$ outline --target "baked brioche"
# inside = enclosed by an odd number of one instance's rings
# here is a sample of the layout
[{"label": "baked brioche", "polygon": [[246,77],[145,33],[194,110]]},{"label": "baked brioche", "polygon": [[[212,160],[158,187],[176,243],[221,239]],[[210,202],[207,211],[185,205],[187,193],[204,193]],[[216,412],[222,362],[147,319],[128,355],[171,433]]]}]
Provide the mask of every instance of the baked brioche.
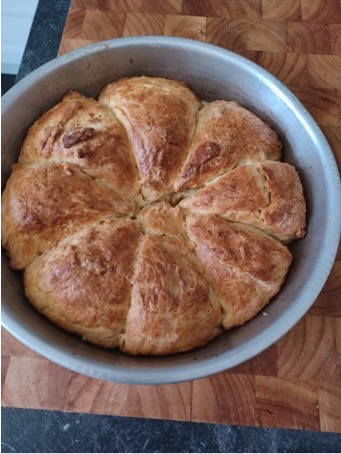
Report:
[{"label": "baked brioche", "polygon": [[11,258],[11,267],[15,269],[23,269],[48,247],[87,224],[112,215],[120,216],[133,214],[135,207],[134,201],[119,194],[114,189],[82,172],[78,166],[71,164],[40,163],[31,165],[15,164],[2,198],[2,241]]},{"label": "baked brioche", "polygon": [[133,221],[111,219],[84,229],[69,237],[52,247],[44,254],[36,259],[26,270],[24,275],[25,293],[34,306],[48,318],[62,328],[82,336],[83,339],[104,347],[114,347],[118,345],[120,335],[124,327],[125,321],[130,304],[131,290],[131,281],[134,265],[134,260],[141,236],[141,232]]},{"label": "baked brioche", "polygon": [[132,299],[126,322],[125,332],[122,337],[120,346],[123,351],[132,354],[145,354],[162,355],[189,350],[205,344],[219,334],[221,317],[220,308],[213,298],[209,284],[206,280],[200,263],[185,241],[178,238],[153,235],[145,235],[137,257],[135,273],[133,278]]},{"label": "baked brioche", "polygon": [[133,77],[119,80],[105,87],[100,94],[99,101],[112,109],[126,129],[134,151],[139,172],[143,195],[147,201],[157,200],[173,191],[173,183],[179,172],[193,135],[196,121],[196,115],[201,103],[194,94],[182,83],[154,77]]},{"label": "baked brioche", "polygon": [[241,222],[254,226],[277,238],[283,242],[288,243],[304,236],[305,232],[305,218],[306,208],[301,184],[294,167],[288,164],[274,161],[265,161],[260,163],[254,163],[239,167],[216,179],[197,192],[191,197],[184,199],[179,206],[193,213],[204,214],[217,214],[229,220]]},{"label": "baked brioche", "polygon": [[222,322],[225,329],[243,324],[261,310],[278,291],[283,283],[292,259],[291,254],[286,247],[276,240],[254,228],[237,223],[232,223],[215,216],[207,216],[189,215],[186,219],[186,227],[190,241],[194,244],[196,253],[208,272],[215,294],[219,300],[224,313]]},{"label": "baked brioche", "polygon": [[30,129],[2,196],[2,242],[9,255],[11,268],[24,270],[24,287],[29,301],[45,316],[58,326],[80,336],[87,341],[105,348],[119,348],[129,355],[166,355],[189,350],[205,344],[220,334],[222,328],[227,329],[244,324],[251,319],[279,292],[293,258],[285,244],[305,236],[306,208],[301,184],[294,166],[280,162],[281,144],[275,132],[252,113],[233,101],[215,101],[204,106],[184,83],[153,77],[133,77],[119,80],[104,87],[98,102],[72,91],[37,121]]},{"label": "baked brioche", "polygon": [[44,114],[30,129],[22,147],[19,159],[21,163],[32,163],[46,160],[67,162],[76,164],[89,174],[108,180],[117,191],[132,197],[138,193],[140,186],[134,160],[125,130],[110,110],[93,99],[85,97],[75,91],[71,91],[53,108]]},{"label": "baked brioche", "polygon": [[213,178],[232,169],[242,162],[267,160],[265,159],[279,160],[281,156],[281,144],[275,132],[266,124],[253,114],[234,101],[214,101],[204,106],[199,112],[197,126],[192,144],[189,150],[187,158],[175,183],[175,190],[179,191],[190,188],[198,188]]}]

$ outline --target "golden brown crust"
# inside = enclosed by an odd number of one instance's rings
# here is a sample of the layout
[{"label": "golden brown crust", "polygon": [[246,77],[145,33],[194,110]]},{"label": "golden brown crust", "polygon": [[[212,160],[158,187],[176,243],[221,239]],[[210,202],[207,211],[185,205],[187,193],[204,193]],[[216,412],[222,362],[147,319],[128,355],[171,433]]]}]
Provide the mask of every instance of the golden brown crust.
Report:
[{"label": "golden brown crust", "polygon": [[196,116],[200,103],[194,94],[182,83],[161,78],[145,77],[133,77],[131,78],[121,79],[107,86],[102,90],[99,101],[113,109],[114,113],[125,127],[133,147],[138,165],[143,194],[146,199],[151,201],[159,199],[172,192],[174,180],[177,176],[185,157],[195,128]]},{"label": "golden brown crust", "polygon": [[137,259],[133,285],[131,306],[128,313],[125,333],[122,337],[120,347],[124,351],[130,354],[164,355],[192,349],[205,344],[220,333],[220,308],[210,296],[210,288],[194,254],[189,248],[186,241],[172,237],[145,235]]},{"label": "golden brown crust", "polygon": [[26,163],[48,160],[61,161],[77,164],[90,174],[104,179],[113,184],[116,190],[129,196],[134,196],[139,190],[139,184],[134,160],[125,130],[110,110],[93,99],[85,97],[75,91],[71,91],[54,107],[43,115],[30,129],[21,150],[19,162]]},{"label": "golden brown crust", "polygon": [[35,307],[57,325],[103,347],[118,347],[128,354],[163,355],[185,351],[204,345],[219,334],[221,325],[226,329],[243,324],[256,315],[281,288],[292,258],[287,248],[269,234],[285,243],[305,235],[305,202],[301,184],[294,167],[280,162],[281,145],[274,131],[253,114],[234,102],[214,101],[200,110],[201,103],[186,85],[180,82],[152,77],[133,77],[116,81],[103,88],[99,102],[72,91],[32,126],[22,147],[19,164],[15,164],[2,197],[2,242],[11,259],[11,268],[25,270],[24,281],[26,294]]},{"label": "golden brown crust", "polygon": [[83,339],[103,347],[114,347],[118,345],[119,336],[123,329],[128,309],[130,305],[131,281],[135,254],[141,236],[141,232],[133,221],[107,220],[102,223],[85,229],[61,241],[58,245],[51,248],[36,260],[26,269],[24,277],[25,289],[26,294],[32,304],[49,319],[62,328],[81,335]]},{"label": "golden brown crust", "polygon": [[249,111],[232,101],[215,101],[206,105],[200,110],[195,135],[186,160],[179,176],[175,183],[175,189],[179,191],[189,188],[196,188],[201,186],[211,179],[232,169],[243,161],[259,161],[267,159],[279,160],[281,155],[281,144],[276,134],[270,127]]},{"label": "golden brown crust", "polygon": [[32,260],[49,246],[83,226],[108,216],[133,214],[135,205],[131,199],[127,199],[117,193],[110,187],[80,171],[79,167],[72,164],[41,163],[32,165],[17,164],[13,166],[13,171],[8,181],[2,197],[2,235],[3,245],[7,250],[11,258],[11,266],[15,269],[21,269],[27,267]]},{"label": "golden brown crust", "polygon": [[245,165],[237,168],[215,179],[197,192],[191,197],[186,198],[180,202],[179,206],[189,212],[201,214],[217,214],[222,215],[231,220],[243,220],[243,216],[250,217],[251,221],[258,217],[258,212],[268,204],[268,199],[267,194],[264,190],[264,182],[257,171],[257,167]]},{"label": "golden brown crust", "polygon": [[290,252],[280,242],[257,230],[241,224],[229,222],[216,216],[208,216],[188,215],[187,220],[187,230],[190,241],[194,244],[196,253],[209,274],[214,291],[223,309],[223,327],[227,329],[244,323],[256,315],[280,289],[283,283],[292,259]]},{"label": "golden brown crust", "polygon": [[258,228],[286,243],[303,237],[305,232],[305,202],[301,183],[294,167],[288,164],[274,161],[264,161],[264,162],[241,166],[217,178],[200,190],[192,197],[184,199],[179,205],[186,210],[200,214],[218,214],[229,220],[242,222]]},{"label": "golden brown crust", "polygon": [[184,236],[182,210],[178,207],[172,207],[168,202],[159,202],[154,204],[146,206],[140,211],[138,217],[143,226],[145,231],[148,233],[160,235],[179,236]]},{"label": "golden brown crust", "polygon": [[271,226],[273,233],[280,239],[286,243],[305,236],[306,217],[306,205],[301,182],[297,173],[294,167],[285,163],[276,163],[267,161],[260,164],[259,168],[265,179],[265,187],[270,195],[271,200],[267,207],[263,210],[261,215],[265,226]]}]

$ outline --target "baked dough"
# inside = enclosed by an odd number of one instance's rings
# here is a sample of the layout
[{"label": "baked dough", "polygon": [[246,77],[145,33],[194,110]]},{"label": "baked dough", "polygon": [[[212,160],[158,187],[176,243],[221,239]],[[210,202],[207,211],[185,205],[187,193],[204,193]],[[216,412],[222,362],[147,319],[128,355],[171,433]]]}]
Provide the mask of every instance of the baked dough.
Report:
[{"label": "baked dough", "polygon": [[106,348],[117,347],[130,355],[166,355],[189,350],[205,344],[220,334],[222,328],[228,329],[244,324],[258,313],[280,289],[285,280],[292,258],[286,244],[304,236],[306,207],[299,176],[293,166],[280,162],[281,144],[275,132],[252,113],[233,101],[215,101],[203,106],[194,93],[183,83],[155,77],[133,77],[119,80],[104,87],[98,102],[71,91],[54,107],[42,116],[30,129],[2,196],[2,242],[10,257],[10,267],[24,271],[24,287],[29,301],[45,316],[61,328],[81,336],[84,340]]},{"label": "baked dough", "polygon": [[15,164],[2,198],[2,237],[3,245],[8,251],[11,258],[11,267],[15,269],[21,269],[25,268],[48,247],[85,225],[112,215],[120,216],[134,214],[135,204],[133,200],[117,193],[114,189],[82,172],[80,168],[73,164],[39,163],[31,165]]},{"label": "baked dough", "polygon": [[114,186],[116,190],[128,196],[132,197],[139,192],[140,186],[134,159],[130,147],[125,130],[110,110],[95,100],[82,95],[72,90],[53,108],[42,116],[30,129],[21,150],[19,162],[24,163],[38,162],[47,160],[52,161],[61,161],[76,164],[93,176],[105,179]]},{"label": "baked dough", "polygon": [[137,258],[133,284],[131,304],[127,317],[125,332],[122,337],[120,346],[123,351],[132,354],[147,354],[162,355],[189,350],[205,344],[219,334],[221,316],[220,307],[215,301],[201,266],[195,255],[190,249],[186,241],[178,238],[153,235],[145,235]]},{"label": "baked dough", "polygon": [[256,227],[286,243],[304,237],[305,231],[305,216],[306,208],[301,183],[294,167],[286,163],[270,161],[241,166],[216,179],[197,192],[191,197],[184,199],[179,206],[193,213],[204,214],[217,214],[229,220],[242,222]]},{"label": "baked dough", "polygon": [[211,284],[223,310],[222,322],[225,329],[243,324],[251,318],[267,304],[271,297],[278,293],[288,271],[292,258],[291,254],[286,247],[276,240],[254,228],[237,223],[232,223],[215,216],[207,216],[189,215],[186,219],[186,225],[189,238],[194,245],[197,255],[207,270]]},{"label": "baked dough", "polygon": [[131,281],[134,265],[134,260],[141,236],[140,230],[133,221],[111,219],[86,228],[63,240],[34,261],[25,271],[24,279],[26,295],[36,308],[48,318],[62,328],[81,335],[83,339],[104,347],[114,347],[118,345],[120,335],[124,327],[125,321],[130,304],[131,286]]},{"label": "baked dough", "polygon": [[200,106],[200,100],[182,83],[161,78],[145,77],[134,77],[119,80],[105,87],[100,94],[99,101],[112,109],[126,129],[134,150],[138,167],[144,197],[149,201],[156,200],[173,191],[173,183],[179,172],[193,135],[196,121],[196,115]]},{"label": "baked dough", "polygon": [[282,146],[276,134],[270,127],[249,111],[233,101],[215,101],[206,105],[199,111],[198,122],[192,145],[189,150],[188,155],[180,174],[175,183],[175,190],[179,191],[190,188],[199,188],[209,180],[230,170],[242,162],[269,160],[280,160]]},{"label": "baked dough", "polygon": [[143,226],[145,232],[159,235],[176,236],[184,236],[183,215],[182,211],[179,206],[173,207],[167,202],[161,202],[146,206],[140,210],[138,218]]}]

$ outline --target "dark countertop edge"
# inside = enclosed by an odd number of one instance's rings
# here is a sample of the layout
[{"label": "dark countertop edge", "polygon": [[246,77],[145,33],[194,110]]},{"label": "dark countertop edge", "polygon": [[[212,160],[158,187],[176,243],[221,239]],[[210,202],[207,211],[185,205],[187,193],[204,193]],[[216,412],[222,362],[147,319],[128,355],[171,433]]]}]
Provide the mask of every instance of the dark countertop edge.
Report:
[{"label": "dark countertop edge", "polygon": [[49,61],[57,57],[58,52],[70,4],[70,0],[39,0],[39,1],[30,32],[18,73],[16,78],[16,82],[20,80],[37,68]]},{"label": "dark countertop edge", "polygon": [[[288,452],[341,452],[341,436],[337,434],[284,429],[273,429],[161,420],[107,416],[40,410],[2,408],[2,452],[129,452]],[[69,8],[70,0],[40,0],[35,15],[16,81],[20,80],[37,68],[49,61],[56,58]]]},{"label": "dark countertop edge", "polygon": [[2,408],[2,452],[151,452],[312,452],[340,452],[341,444],[341,435],[334,433],[324,433],[322,437],[320,432],[284,429],[259,428],[244,426],[232,426],[226,425],[114,416],[97,415],[80,413],[69,413],[58,411]]}]

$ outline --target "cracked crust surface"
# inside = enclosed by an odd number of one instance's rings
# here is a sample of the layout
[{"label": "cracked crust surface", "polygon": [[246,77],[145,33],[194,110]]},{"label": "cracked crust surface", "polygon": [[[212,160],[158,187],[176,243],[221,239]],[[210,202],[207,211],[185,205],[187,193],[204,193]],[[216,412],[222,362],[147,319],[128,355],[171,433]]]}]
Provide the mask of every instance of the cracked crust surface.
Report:
[{"label": "cracked crust surface", "polygon": [[122,350],[133,355],[140,354],[164,355],[189,350],[207,343],[220,333],[220,306],[211,298],[209,285],[195,255],[183,239],[156,235],[145,235],[137,259],[133,283],[131,306],[128,313],[125,332],[122,337],[120,346]]},{"label": "cracked crust surface", "polygon": [[126,129],[135,154],[142,186],[142,192],[146,200],[150,201],[159,199],[173,191],[173,185],[183,162],[192,138],[196,122],[196,114],[200,106],[200,102],[194,94],[182,83],[159,78],[147,77],[134,77],[119,80],[105,87],[102,91],[99,99],[103,104],[112,108],[118,118]]},{"label": "cracked crust surface", "polygon": [[259,228],[283,242],[288,243],[304,236],[305,232],[305,218],[306,208],[301,184],[294,167],[288,164],[274,161],[264,161],[264,162],[241,166],[216,179],[197,192],[191,197],[185,199],[178,205],[191,213],[206,214],[217,214],[229,220],[241,222]]},{"label": "cracked crust surface", "polygon": [[257,314],[279,290],[284,281],[292,259],[291,253],[280,242],[253,228],[237,223],[232,223],[216,216],[209,216],[189,215],[186,220],[187,230],[190,241],[194,244],[196,253],[204,265],[210,277],[214,291],[224,311],[223,324],[225,329],[243,324]]},{"label": "cracked crust surface", "polygon": [[67,162],[76,164],[91,175],[105,179],[112,184],[117,191],[132,197],[138,193],[140,186],[134,160],[125,130],[110,110],[95,100],[82,95],[72,90],[54,107],[43,115],[30,129],[21,150],[19,162],[26,163],[33,163],[47,160]]},{"label": "cracked crust surface", "polygon": [[53,322],[62,328],[80,335],[83,339],[104,347],[116,347],[119,341],[119,337],[124,328],[131,297],[131,282],[135,254],[141,237],[141,232],[133,221],[111,219],[85,229],[62,241],[33,262],[26,270],[24,275],[25,291],[28,298],[37,309]]},{"label": "cracked crust surface", "polygon": [[205,344],[219,334],[221,325],[226,329],[243,324],[256,315],[281,288],[291,261],[291,254],[283,244],[305,236],[305,203],[301,183],[293,166],[279,162],[281,145],[274,131],[253,114],[234,102],[216,101],[203,107],[189,88],[180,82],[150,77],[134,77],[117,81],[103,88],[99,103],[73,91],[32,126],[21,151],[20,164],[15,164],[2,198],[2,239],[14,269],[25,269],[25,285],[27,296],[34,306],[59,326],[103,347],[118,347],[129,354],[165,355],[188,350]]},{"label": "cracked crust surface", "polygon": [[114,189],[82,172],[78,166],[71,164],[39,163],[32,165],[15,164],[2,197],[2,241],[11,258],[11,267],[15,269],[22,269],[27,267],[29,263],[47,248],[66,236],[73,233],[83,226],[105,217],[114,216],[131,215],[134,211],[135,205],[132,200],[117,193]]},{"label": "cracked crust surface", "polygon": [[233,101],[214,101],[204,106],[200,111],[198,117],[198,122],[192,145],[189,150],[188,155],[180,174],[175,183],[175,189],[179,191],[190,188],[199,188],[209,180],[232,169],[243,161],[259,161],[268,159],[279,160],[281,155],[281,144],[275,132],[265,123],[252,113]]}]

